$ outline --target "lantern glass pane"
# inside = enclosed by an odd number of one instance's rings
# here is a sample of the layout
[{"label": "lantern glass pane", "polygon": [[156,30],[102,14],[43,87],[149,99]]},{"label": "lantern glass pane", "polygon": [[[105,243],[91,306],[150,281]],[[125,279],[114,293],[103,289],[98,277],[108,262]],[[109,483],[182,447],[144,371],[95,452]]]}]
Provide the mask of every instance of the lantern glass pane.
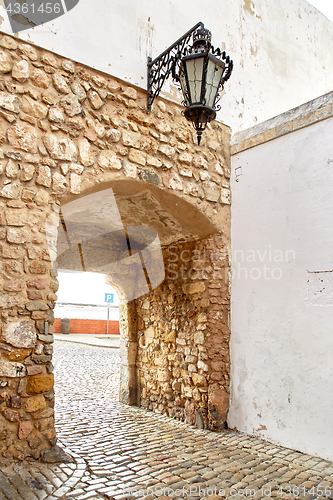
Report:
[{"label": "lantern glass pane", "polygon": [[222,67],[214,62],[213,60],[209,59],[208,61],[206,81],[206,92],[205,97],[206,101],[206,105],[210,107],[214,107],[214,103],[224,69],[224,66]]},{"label": "lantern glass pane", "polygon": [[184,71],[183,66],[181,66],[179,76],[180,83],[184,98],[184,102],[185,106],[189,107],[189,99],[186,81],[185,75]]},{"label": "lantern glass pane", "polygon": [[200,103],[201,99],[201,94],[203,75],[204,61],[205,57],[196,57],[198,58],[188,59],[185,61],[187,73],[189,88],[189,95],[191,104]]}]

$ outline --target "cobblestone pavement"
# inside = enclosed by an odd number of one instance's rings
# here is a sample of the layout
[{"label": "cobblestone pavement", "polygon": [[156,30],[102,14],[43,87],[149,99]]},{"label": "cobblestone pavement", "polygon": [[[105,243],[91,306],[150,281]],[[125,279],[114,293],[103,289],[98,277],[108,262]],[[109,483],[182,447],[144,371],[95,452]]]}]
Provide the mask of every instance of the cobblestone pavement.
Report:
[{"label": "cobblestone pavement", "polygon": [[329,462],[230,431],[217,434],[187,426],[172,419],[136,408],[128,407],[117,402],[119,359],[119,350],[58,342],[55,346],[55,364],[57,407],[57,427],[60,445],[75,458],[76,464],[47,465],[36,462],[0,466],[0,500],[53,500],[58,499],[77,500],[98,500],[112,498],[118,500],[123,497],[167,500],[184,498],[199,499],[217,494],[234,499],[272,498],[289,500],[300,499],[333,498],[333,464]]}]

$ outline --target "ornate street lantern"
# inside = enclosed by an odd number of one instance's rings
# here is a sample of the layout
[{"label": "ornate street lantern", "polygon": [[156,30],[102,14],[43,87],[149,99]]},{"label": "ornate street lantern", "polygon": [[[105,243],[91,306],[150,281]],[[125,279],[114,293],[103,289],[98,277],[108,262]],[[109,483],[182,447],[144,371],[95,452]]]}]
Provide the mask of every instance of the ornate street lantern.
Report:
[{"label": "ornate street lantern", "polygon": [[[198,144],[200,144],[202,134],[208,123],[216,118],[216,111],[221,109],[218,103],[220,99],[219,93],[223,88],[224,84],[230,77],[233,67],[233,60],[218,48],[216,50],[211,44],[211,32],[200,22],[159,56],[153,60],[148,57],[148,78],[147,109],[150,113],[153,100],[158,96],[165,81],[171,74],[174,80],[179,83],[184,97],[183,104],[186,108],[183,113],[186,119],[191,122],[197,132]],[[193,44],[189,45],[190,39],[193,34]]]}]

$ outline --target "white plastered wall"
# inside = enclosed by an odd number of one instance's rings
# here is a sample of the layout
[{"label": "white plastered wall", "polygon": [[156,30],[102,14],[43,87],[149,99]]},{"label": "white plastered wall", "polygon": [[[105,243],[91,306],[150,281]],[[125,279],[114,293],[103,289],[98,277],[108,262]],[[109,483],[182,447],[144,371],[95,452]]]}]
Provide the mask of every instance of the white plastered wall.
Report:
[{"label": "white plastered wall", "polygon": [[[127,0],[123,2],[116,0],[80,0],[77,6],[67,14],[42,26],[20,32],[18,36],[50,50],[130,82],[146,89],[146,66],[147,56],[157,56],[200,20],[213,32],[213,45],[225,49],[235,62],[234,74],[226,86],[218,119],[231,126],[234,132],[247,128],[331,90],[331,83],[333,79],[333,53],[326,48],[333,46],[333,25],[305,0],[210,0],[209,4],[200,0]],[[12,33],[6,13],[0,5],[1,30]],[[167,98],[179,100],[179,94],[172,85],[164,94]]]},{"label": "white plastered wall", "polygon": [[232,233],[233,255],[231,360],[231,405],[228,422],[231,427],[285,446],[333,460],[333,277],[333,117],[240,153],[233,157],[232,194]]}]

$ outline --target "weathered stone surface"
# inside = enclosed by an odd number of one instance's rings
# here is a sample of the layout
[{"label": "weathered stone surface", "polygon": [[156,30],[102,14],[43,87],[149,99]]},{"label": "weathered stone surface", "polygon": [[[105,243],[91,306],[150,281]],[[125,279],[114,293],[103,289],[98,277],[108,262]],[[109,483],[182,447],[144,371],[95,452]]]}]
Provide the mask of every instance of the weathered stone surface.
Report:
[{"label": "weathered stone surface", "polygon": [[74,74],[75,72],[75,65],[73,61],[69,60],[63,60],[61,64],[62,69],[63,69],[68,72]]},{"label": "weathered stone surface", "polygon": [[94,110],[95,109],[99,109],[104,105],[103,100],[102,100],[97,92],[93,90],[89,90],[87,95],[90,103]]},{"label": "weathered stone surface", "polygon": [[20,44],[19,47],[19,51],[25,55],[31,60],[33,61],[37,61],[38,57],[38,54],[36,49],[30,45],[26,44]]},{"label": "weathered stone surface", "polygon": [[36,184],[41,185],[46,187],[50,187],[52,182],[51,171],[49,167],[41,165],[37,167],[37,169]]},{"label": "weathered stone surface", "polygon": [[137,166],[134,164],[125,160],[123,162],[123,170],[126,176],[129,177],[136,178],[137,176]]},{"label": "weathered stone surface", "polygon": [[[3,416],[8,420],[11,422],[19,422],[20,418],[20,414],[19,412],[15,410],[11,410],[7,408],[5,408],[2,412]],[[1,366],[0,369],[1,371]]]},{"label": "weathered stone surface", "polygon": [[157,158],[153,156],[147,156],[147,164],[151,166],[153,166],[159,168],[162,166],[162,162]]},{"label": "weathered stone surface", "polygon": [[7,233],[7,241],[10,243],[19,244],[23,244],[30,241],[30,235],[28,231],[24,229],[8,228]]},{"label": "weathered stone surface", "polygon": [[42,62],[47,65],[51,66],[55,68],[58,68],[58,62],[56,58],[53,54],[47,52],[41,55],[41,62]]},{"label": "weathered stone surface", "polygon": [[21,103],[21,99],[17,96],[6,92],[0,92],[0,107],[12,112],[17,113],[21,112],[20,111]]},{"label": "weathered stone surface", "polygon": [[158,151],[169,158],[171,158],[175,155],[176,151],[174,148],[168,145],[164,144],[160,144],[158,148]]},{"label": "weathered stone surface", "polygon": [[103,151],[99,156],[97,161],[102,170],[113,169],[120,170],[122,166],[120,160],[114,152],[110,150],[106,150],[108,151]]},{"label": "weathered stone surface", "polygon": [[7,164],[5,170],[6,176],[9,178],[15,179],[17,177],[19,169],[18,170],[18,165],[12,160],[10,159]]},{"label": "weathered stone surface", "polygon": [[114,143],[115,143],[119,142],[122,136],[121,131],[116,129],[110,129],[106,134],[106,138],[109,142]]},{"label": "weathered stone surface", "polygon": [[66,137],[60,137],[50,133],[43,136],[43,142],[47,150],[52,158],[55,159],[73,161],[77,159],[77,149],[73,141]]},{"label": "weathered stone surface", "polygon": [[230,189],[226,188],[221,188],[221,195],[220,200],[222,204],[226,204],[230,205],[231,202],[230,197]]},{"label": "weathered stone surface", "polygon": [[27,218],[28,214],[26,210],[20,209],[7,209],[6,212],[6,217],[7,225],[12,226],[24,226],[27,222]]},{"label": "weathered stone surface", "polygon": [[66,78],[64,78],[61,74],[57,73],[54,73],[52,76],[53,85],[58,92],[68,94],[70,93],[70,89],[67,82]]},{"label": "weathered stone surface", "polygon": [[123,143],[125,146],[129,146],[134,148],[136,149],[140,149],[141,145],[141,134],[139,133],[134,132],[130,132],[126,130],[125,129],[122,133],[122,137]]},{"label": "weathered stone surface", "polygon": [[82,108],[76,95],[75,95],[71,93],[62,98],[59,102],[59,104],[64,110],[67,115],[71,117],[82,113]]},{"label": "weathered stone surface", "polygon": [[161,183],[159,176],[152,170],[150,169],[147,169],[140,171],[139,174],[140,179],[153,184],[158,185]]},{"label": "weathered stone surface", "polygon": [[19,422],[18,437],[20,439],[26,439],[32,431],[34,427],[32,423],[32,422],[29,421]]},{"label": "weathered stone surface", "polygon": [[74,80],[71,84],[71,88],[73,92],[76,96],[79,101],[79,102],[83,102],[86,99],[87,95],[84,89],[78,80]]},{"label": "weathered stone surface", "polygon": [[33,83],[38,87],[46,89],[50,86],[51,82],[50,78],[49,77],[42,69],[37,68],[36,67],[31,74],[30,78]]},{"label": "weathered stone surface", "polygon": [[33,199],[38,206],[43,206],[48,204],[49,200],[49,193],[46,191],[42,189],[38,190]]},{"label": "weathered stone surface", "polygon": [[42,457],[41,458],[43,462],[50,463],[73,463],[74,461],[72,457],[64,452],[59,446],[54,446],[51,450],[47,450],[42,453]]},{"label": "weathered stone surface", "polygon": [[49,121],[54,122],[63,122],[65,121],[65,117],[63,111],[58,107],[52,107],[54,108],[50,108],[48,112],[48,117]]},{"label": "weathered stone surface", "polygon": [[20,377],[24,377],[26,373],[26,369],[24,365],[16,362],[12,362],[3,360],[1,360],[0,367],[0,376],[12,378]]},{"label": "weathered stone surface", "polygon": [[20,123],[18,123],[11,127],[7,131],[7,137],[10,145],[16,148],[32,153],[37,153],[37,135],[35,130],[31,125]]},{"label": "weathered stone surface", "polygon": [[50,374],[46,375],[36,375],[32,376],[28,379],[27,388],[27,393],[41,393],[48,392],[53,389],[54,382],[54,378],[53,374]]},{"label": "weathered stone surface", "polygon": [[219,201],[220,195],[221,195],[220,190],[220,188],[213,182],[209,181],[205,181],[202,185],[204,191],[205,197],[208,201],[212,201],[214,202]]},{"label": "weathered stone surface", "polygon": [[169,122],[165,120],[161,120],[163,121],[158,122],[155,126],[157,130],[163,134],[169,134],[171,131],[172,130]]},{"label": "weathered stone surface", "polygon": [[37,411],[46,409],[46,402],[45,398],[41,393],[40,395],[28,398],[25,403],[24,406],[25,411],[28,413],[36,412]]},{"label": "weathered stone surface", "polygon": [[146,163],[146,157],[145,153],[142,152],[135,149],[131,149],[129,155],[129,160],[140,165],[144,166]]},{"label": "weathered stone surface", "polygon": [[0,51],[0,73],[7,73],[11,71],[13,63],[10,54],[4,51]]},{"label": "weathered stone surface", "polygon": [[6,281],[3,286],[4,291],[14,292],[18,292],[23,290],[25,287],[25,283],[23,280],[17,279],[16,280]]},{"label": "weathered stone surface", "polygon": [[70,192],[73,194],[79,194],[81,191],[81,176],[75,173],[71,173],[70,176]]},{"label": "weathered stone surface", "polygon": [[33,366],[28,366],[26,367],[28,376],[35,375],[43,373],[43,367],[39,365],[31,365]]},{"label": "weathered stone surface", "polygon": [[7,343],[15,347],[26,348],[33,348],[36,342],[36,337],[35,322],[30,320],[21,320],[19,321],[9,322],[3,326],[2,331],[2,339]]},{"label": "weathered stone surface", "polygon": [[57,172],[54,173],[52,180],[52,187],[54,191],[58,193],[62,193],[66,192],[67,188],[67,182],[66,177]]},{"label": "weathered stone surface", "polygon": [[17,199],[21,193],[22,189],[19,184],[15,183],[11,183],[6,185],[5,185],[0,192],[0,195],[5,198],[10,199]]},{"label": "weathered stone surface", "polygon": [[14,63],[14,65],[12,69],[12,77],[21,83],[25,82],[29,77],[30,73],[29,66],[28,62],[25,60],[21,60],[19,61]]},{"label": "weathered stone surface", "polygon": [[12,38],[8,36],[4,35],[1,40],[0,45],[5,48],[12,50],[16,50],[17,49],[17,45],[16,41]]},{"label": "weathered stone surface", "polygon": [[94,158],[92,154],[90,145],[87,139],[83,139],[78,142],[78,144],[79,152],[81,161],[84,166],[90,166],[94,164]]},{"label": "weathered stone surface", "polygon": [[[22,110],[26,113],[37,118],[42,119],[46,117],[48,113],[48,109],[47,106],[30,98],[27,96],[23,96],[22,101]],[[37,151],[32,151],[35,152]]]},{"label": "weathered stone surface", "polygon": [[48,310],[48,306],[42,302],[38,301],[33,301],[29,303],[28,303],[26,307],[29,311],[35,311],[39,310],[44,311]]},{"label": "weathered stone surface", "polygon": [[137,91],[132,87],[128,87],[124,89],[123,94],[125,96],[129,98],[134,100],[137,99]]}]

